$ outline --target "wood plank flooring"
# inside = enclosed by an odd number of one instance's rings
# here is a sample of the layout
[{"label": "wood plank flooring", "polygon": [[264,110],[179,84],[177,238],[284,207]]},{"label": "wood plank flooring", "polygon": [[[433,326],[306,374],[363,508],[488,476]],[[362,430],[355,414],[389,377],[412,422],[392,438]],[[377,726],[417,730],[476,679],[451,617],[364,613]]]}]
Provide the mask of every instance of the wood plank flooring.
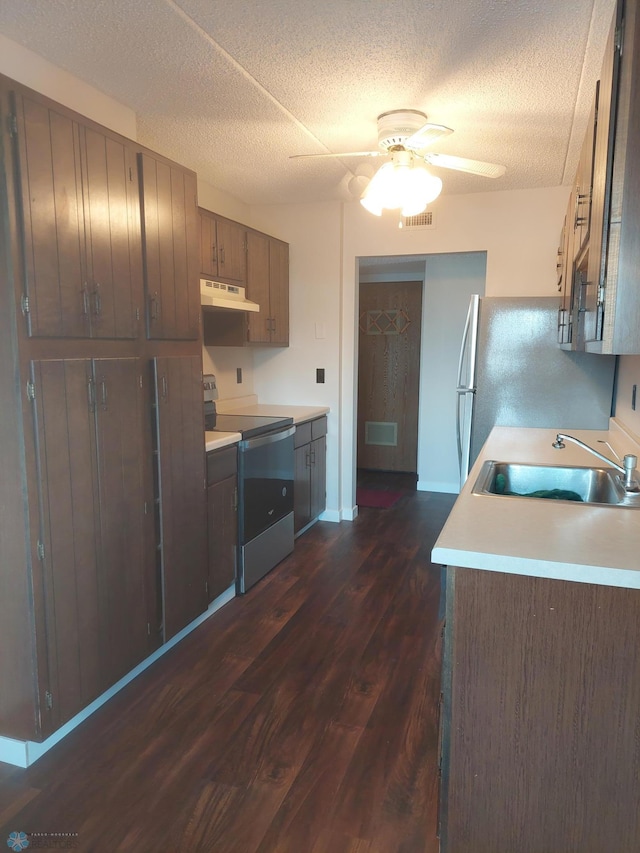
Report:
[{"label": "wood plank flooring", "polygon": [[430,550],[453,504],[454,496],[412,491],[390,509],[362,509],[355,523],[318,523],[296,542],[295,552],[246,595],[227,604],[26,771],[0,764],[0,844],[11,831],[77,833],[76,849],[98,853],[171,853],[184,850],[211,853],[435,853],[437,849],[437,712],[439,692],[441,624],[438,620],[440,567],[430,565]]}]

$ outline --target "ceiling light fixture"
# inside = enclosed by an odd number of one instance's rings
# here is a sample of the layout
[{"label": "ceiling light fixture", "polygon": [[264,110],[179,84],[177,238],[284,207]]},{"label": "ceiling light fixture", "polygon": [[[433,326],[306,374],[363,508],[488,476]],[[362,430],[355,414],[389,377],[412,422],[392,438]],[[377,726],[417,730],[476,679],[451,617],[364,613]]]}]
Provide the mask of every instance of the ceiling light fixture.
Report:
[{"label": "ceiling light fixture", "polygon": [[377,216],[381,215],[383,209],[396,209],[400,208],[403,216],[413,216],[423,212],[429,203],[437,198],[443,188],[441,179],[433,175],[419,162],[414,157],[413,152],[402,148],[398,150],[390,150],[391,161],[384,164],[373,177],[364,192],[360,201],[365,209]]}]

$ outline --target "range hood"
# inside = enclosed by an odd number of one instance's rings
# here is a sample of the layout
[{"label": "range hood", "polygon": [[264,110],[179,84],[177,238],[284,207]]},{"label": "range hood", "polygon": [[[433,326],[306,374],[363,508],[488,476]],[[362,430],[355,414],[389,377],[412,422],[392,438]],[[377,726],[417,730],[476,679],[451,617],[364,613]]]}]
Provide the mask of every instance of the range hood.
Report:
[{"label": "range hood", "polygon": [[247,299],[245,295],[245,288],[212,280],[200,279],[201,303],[202,307],[221,309],[228,309],[244,311],[259,312],[261,308],[258,304]]}]

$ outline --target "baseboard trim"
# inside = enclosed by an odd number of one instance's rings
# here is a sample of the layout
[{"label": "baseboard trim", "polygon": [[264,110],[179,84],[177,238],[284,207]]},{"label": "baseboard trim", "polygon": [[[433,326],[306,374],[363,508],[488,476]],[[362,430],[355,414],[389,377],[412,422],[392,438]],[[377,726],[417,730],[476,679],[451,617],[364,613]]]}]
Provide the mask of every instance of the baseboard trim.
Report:
[{"label": "baseboard trim", "polygon": [[0,761],[22,768],[29,767],[136,677],[228,602],[235,597],[235,583],[211,603],[207,610],[134,668],[115,684],[70,720],[43,742],[23,741],[0,736]]}]

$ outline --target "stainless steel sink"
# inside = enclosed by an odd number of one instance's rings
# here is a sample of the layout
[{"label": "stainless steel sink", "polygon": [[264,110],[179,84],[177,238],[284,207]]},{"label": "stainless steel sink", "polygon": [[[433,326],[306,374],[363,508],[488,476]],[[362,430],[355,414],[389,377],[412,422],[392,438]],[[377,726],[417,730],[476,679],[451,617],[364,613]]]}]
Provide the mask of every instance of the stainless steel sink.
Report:
[{"label": "stainless steel sink", "polygon": [[636,501],[630,502],[620,481],[618,473],[614,468],[598,467],[553,466],[515,463],[486,460],[472,490],[472,494],[512,497],[532,497],[530,493],[542,491],[561,490],[576,493],[584,503],[595,504],[640,506]]}]

